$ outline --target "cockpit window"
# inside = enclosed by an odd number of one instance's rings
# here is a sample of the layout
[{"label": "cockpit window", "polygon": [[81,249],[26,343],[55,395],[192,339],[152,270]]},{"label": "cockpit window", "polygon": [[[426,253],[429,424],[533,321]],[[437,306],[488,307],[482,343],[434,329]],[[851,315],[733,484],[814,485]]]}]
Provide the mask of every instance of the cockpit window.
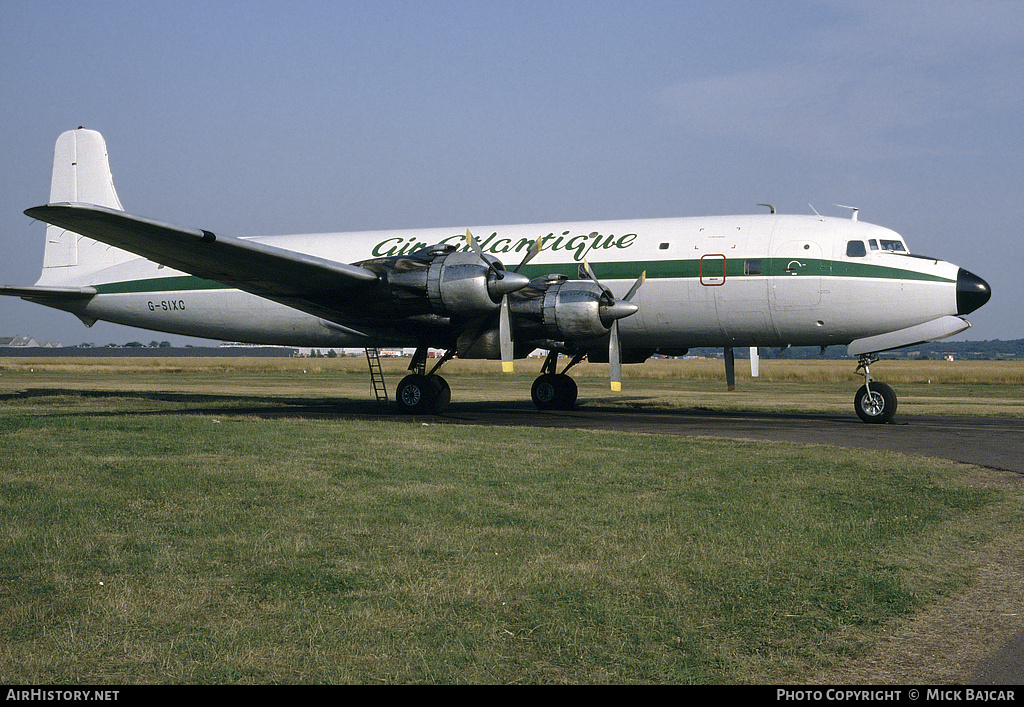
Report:
[{"label": "cockpit window", "polygon": [[877,239],[870,239],[869,242],[870,249],[874,251],[874,250],[878,250],[879,246]]},{"label": "cockpit window", "polygon": [[906,249],[902,241],[896,240],[880,240],[882,250],[887,251],[894,252],[907,253]]},{"label": "cockpit window", "polygon": [[848,241],[846,252],[847,257],[864,257],[867,251],[863,241],[856,240]]}]

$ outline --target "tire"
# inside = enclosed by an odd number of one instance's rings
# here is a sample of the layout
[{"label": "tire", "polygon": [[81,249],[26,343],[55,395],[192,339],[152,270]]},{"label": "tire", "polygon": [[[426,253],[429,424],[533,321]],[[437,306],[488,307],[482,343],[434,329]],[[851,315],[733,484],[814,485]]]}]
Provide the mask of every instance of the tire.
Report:
[{"label": "tire", "polygon": [[578,395],[578,389],[576,383],[570,376],[563,374],[543,374],[536,379],[531,390],[531,397],[536,407],[541,410],[567,410],[574,408]]},{"label": "tire", "polygon": [[436,386],[437,392],[432,411],[433,414],[440,414],[444,412],[450,404],[451,398],[451,390],[449,384],[444,378],[435,375],[428,378]]},{"label": "tire", "polygon": [[438,402],[440,387],[437,383],[426,376],[412,373],[401,380],[396,391],[397,402],[401,412],[415,415],[428,414],[434,412]]},{"label": "tire", "polygon": [[556,376],[558,380],[557,383],[559,391],[559,409],[568,410],[574,409],[578,396],[578,388],[573,378],[565,374],[560,374]]},{"label": "tire", "polygon": [[870,383],[870,397],[867,385],[861,387],[857,392],[854,403],[856,412],[862,421],[869,423],[881,424],[888,423],[894,417],[897,407],[897,398],[891,387],[883,383],[874,382]]},{"label": "tire", "polygon": [[543,374],[534,381],[531,391],[531,397],[536,407],[541,410],[555,409],[557,398],[557,386],[555,374]]}]

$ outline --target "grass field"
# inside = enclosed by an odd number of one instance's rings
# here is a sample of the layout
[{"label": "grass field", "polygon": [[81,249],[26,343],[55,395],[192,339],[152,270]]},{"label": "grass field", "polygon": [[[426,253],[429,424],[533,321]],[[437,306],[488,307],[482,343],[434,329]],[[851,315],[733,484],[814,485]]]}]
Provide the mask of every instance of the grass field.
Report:
[{"label": "grass field", "polygon": [[[0,361],[0,678],[11,683],[632,683],[964,682],[977,666],[979,646],[1024,626],[1003,607],[1021,595],[1019,545],[1024,536],[1024,491],[1017,476],[908,456],[797,445],[537,429],[491,429],[411,422],[259,414],[261,409],[340,398],[368,399],[362,359],[252,360],[6,360]],[[879,365],[878,377],[898,384],[902,407],[1019,416],[1024,395],[1020,364],[956,364],[967,372],[923,362]],[[849,411],[857,381],[847,363],[796,367],[765,361],[760,381],[738,381],[763,406],[767,389],[790,405]],[[666,361],[626,377],[623,405],[743,405],[721,392],[721,373]],[[531,363],[510,378],[493,374],[493,364],[460,361],[445,370],[458,400],[527,399]],[[613,404],[598,366],[579,368],[582,404]],[[918,662],[891,658],[908,648]],[[394,361],[389,383],[408,361]]]},{"label": "grass field", "polygon": [[[62,359],[0,358],[0,395],[5,391],[170,391],[200,398],[218,397],[229,401],[244,395],[246,407],[266,393],[267,403],[373,399],[364,357],[327,358],[158,358],[144,359],[102,358]],[[587,364],[571,369],[580,389],[580,404],[634,408],[686,409],[691,408],[793,411],[853,414],[853,394],[863,381],[852,361],[800,360],[762,360],[759,378],[751,378],[745,362],[737,362],[737,390],[727,392],[721,360],[652,359],[641,365],[625,365],[622,395],[609,393],[607,365]],[[885,361],[872,367],[876,378],[894,385],[900,404],[899,414],[971,414],[1024,417],[1024,362]],[[496,362],[453,360],[441,370],[453,387],[452,402],[529,401],[529,389],[542,364],[537,358],[517,362],[515,375],[500,374]],[[405,372],[410,359],[382,359],[390,395]]]}]

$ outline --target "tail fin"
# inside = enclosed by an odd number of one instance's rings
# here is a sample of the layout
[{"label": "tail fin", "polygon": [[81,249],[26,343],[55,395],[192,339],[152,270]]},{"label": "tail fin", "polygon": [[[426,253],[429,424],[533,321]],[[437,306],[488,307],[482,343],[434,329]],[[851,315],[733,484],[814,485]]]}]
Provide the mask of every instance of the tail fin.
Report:
[{"label": "tail fin", "polygon": [[[60,134],[55,145],[51,189],[49,203],[77,202],[94,204],[123,211],[114,186],[104,139],[99,132],[80,128]],[[47,226],[43,268],[39,284],[52,284],[77,280],[80,275],[99,270],[137,257],[126,252],[115,249],[56,226]]]}]

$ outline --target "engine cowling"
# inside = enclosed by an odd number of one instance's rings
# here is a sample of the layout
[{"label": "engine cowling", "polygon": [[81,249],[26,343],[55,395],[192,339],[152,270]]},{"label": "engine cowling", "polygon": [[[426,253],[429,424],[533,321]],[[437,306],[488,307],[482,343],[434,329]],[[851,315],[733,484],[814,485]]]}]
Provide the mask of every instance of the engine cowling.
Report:
[{"label": "engine cowling", "polygon": [[[363,262],[362,266],[380,273],[383,290],[377,292],[375,301],[365,303],[374,311],[391,310],[397,303],[410,315],[419,311],[444,316],[474,317],[493,313],[499,308],[502,296],[526,286],[530,282],[525,276],[506,271],[500,261],[490,256],[482,257],[474,252],[460,252],[450,245],[439,245],[408,255]],[[418,309],[413,304],[417,299],[420,303]]]},{"label": "engine cowling", "polygon": [[560,341],[578,341],[608,336],[613,321],[628,316],[637,310],[636,305],[613,298],[594,283],[582,280],[569,280],[563,275],[542,277],[531,282],[530,286],[519,291],[510,298],[511,311],[518,324],[530,328],[530,338]]},{"label": "engine cowling", "polygon": [[434,258],[427,270],[426,293],[434,310],[439,314],[464,316],[495,311],[499,307],[501,296],[493,297],[489,284],[496,271],[489,263],[485,263],[473,252],[455,252],[443,256]]}]

